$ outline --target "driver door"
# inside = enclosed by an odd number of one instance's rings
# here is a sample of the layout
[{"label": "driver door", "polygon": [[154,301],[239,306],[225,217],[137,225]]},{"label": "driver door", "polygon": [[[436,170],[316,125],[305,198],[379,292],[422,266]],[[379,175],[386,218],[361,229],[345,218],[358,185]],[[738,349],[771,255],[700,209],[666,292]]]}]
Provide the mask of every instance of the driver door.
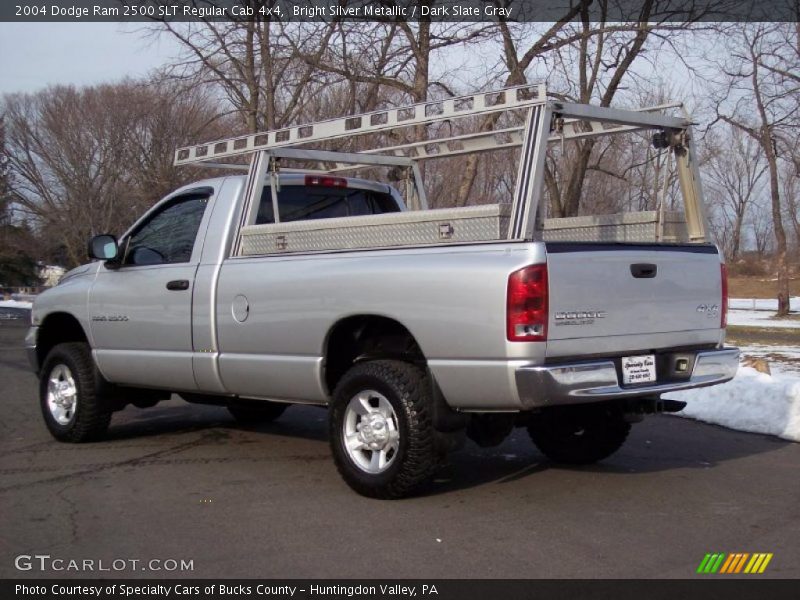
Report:
[{"label": "driver door", "polygon": [[178,196],[165,202],[148,215],[120,244],[121,264],[105,264],[100,267],[89,297],[89,319],[96,363],[105,377],[115,383],[179,390],[193,390],[197,388],[193,373],[191,315],[193,287],[202,245],[202,236],[197,233],[205,230],[209,193]]}]

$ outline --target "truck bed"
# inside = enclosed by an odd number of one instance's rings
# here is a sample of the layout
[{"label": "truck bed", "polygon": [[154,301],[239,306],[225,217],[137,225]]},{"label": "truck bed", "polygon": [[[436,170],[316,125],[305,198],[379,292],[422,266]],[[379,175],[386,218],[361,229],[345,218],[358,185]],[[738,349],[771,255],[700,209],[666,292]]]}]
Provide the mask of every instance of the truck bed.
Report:
[{"label": "truck bed", "polygon": [[[405,212],[245,226],[241,231],[242,240],[240,256],[252,256],[282,253],[365,249],[376,248],[420,246],[505,240],[508,236],[511,206],[507,204],[488,204],[466,207]],[[630,213],[579,217],[546,219],[535,237],[544,241],[641,242],[689,242],[684,214],[673,210],[664,214],[662,227],[659,223],[659,214],[656,210]]]}]

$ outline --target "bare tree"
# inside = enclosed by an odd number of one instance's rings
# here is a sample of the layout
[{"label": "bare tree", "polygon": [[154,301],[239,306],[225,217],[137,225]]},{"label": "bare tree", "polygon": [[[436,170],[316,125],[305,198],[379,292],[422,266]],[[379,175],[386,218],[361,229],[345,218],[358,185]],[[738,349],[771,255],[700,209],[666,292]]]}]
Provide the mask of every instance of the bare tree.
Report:
[{"label": "bare tree", "polygon": [[737,260],[742,244],[743,225],[751,206],[759,194],[762,179],[769,166],[762,160],[761,150],[757,142],[737,128],[732,127],[727,130],[726,135],[706,140],[706,147],[712,148],[710,157],[706,164],[707,183],[706,194],[710,202],[718,201],[724,218],[730,222],[730,236],[725,246],[727,259],[731,261]]},{"label": "bare tree", "polygon": [[743,132],[758,144],[768,167],[769,188],[776,257],[776,269],[778,280],[778,315],[786,315],[789,311],[789,278],[787,258],[787,237],[783,222],[783,205],[780,180],[781,172],[779,163],[787,141],[796,139],[796,129],[800,112],[800,63],[790,61],[792,53],[785,45],[794,27],[793,23],[760,23],[741,25],[731,31],[732,35],[728,50],[729,56],[719,67],[726,78],[725,97],[719,101],[717,109],[720,118]]},{"label": "bare tree", "polygon": [[772,228],[771,216],[769,208],[764,206],[761,202],[755,202],[752,208],[750,222],[755,250],[759,259],[764,259],[774,248],[774,236]]},{"label": "bare tree", "polygon": [[[240,116],[245,129],[250,132],[279,128],[297,120],[307,100],[323,92],[331,82],[320,76],[321,72],[315,64],[326,50],[335,29],[331,23],[283,23],[268,16],[260,17],[257,11],[262,2],[257,0],[247,0],[256,10],[254,17],[224,22],[207,20],[187,23],[175,23],[166,21],[155,26],[149,32],[154,35],[167,34],[179,43],[184,52],[180,60],[166,69],[165,74],[173,80],[182,82],[187,86],[203,85],[212,87],[228,101],[234,113]],[[308,61],[300,60],[299,53]]]},{"label": "bare tree", "polygon": [[786,221],[791,225],[794,237],[794,254],[796,264],[800,264],[800,173],[796,172],[793,165],[785,164],[783,168],[783,187],[782,191],[785,202],[785,213]]},{"label": "bare tree", "polygon": [[195,175],[191,171],[177,172],[171,164],[175,146],[207,134],[217,122],[216,104],[201,95],[176,95],[171,88],[130,81],[117,84],[78,89],[71,87],[53,87],[34,94],[11,95],[4,99],[9,167],[15,182],[15,200],[35,223],[46,245],[45,253],[62,256],[62,262],[72,266],[83,262],[87,236],[104,232],[118,233],[163,194]]},{"label": "bare tree", "polygon": [[[506,74],[504,82],[505,87],[527,84],[526,72],[534,62],[544,54],[555,50],[561,46],[573,43],[577,39],[572,36],[559,36],[560,33],[579,12],[586,1],[582,1],[565,10],[564,16],[541,31],[535,31],[528,26],[513,27],[503,18],[497,24],[502,41],[502,46],[500,63]],[[483,158],[477,155],[469,155],[465,162],[456,200],[457,205],[462,206],[467,203],[476,181]],[[497,122],[498,116],[492,115],[483,120],[480,126],[481,131],[490,131]],[[528,42],[528,37],[533,37],[534,41]]]},{"label": "bare tree", "polygon": [[5,141],[5,118],[0,114],[0,287],[11,286],[23,286],[34,285],[38,283],[38,279],[36,259],[36,245],[33,233],[26,222],[15,218],[14,204],[15,200],[14,193],[12,188],[8,157]]},{"label": "bare tree", "polygon": [[[126,155],[126,169],[129,178],[134,184],[130,192],[136,195],[131,204],[133,211],[152,204],[153,200],[160,198],[189,181],[207,175],[207,171],[199,169],[176,168],[173,164],[174,152],[177,147],[193,144],[199,139],[227,137],[234,126],[234,119],[223,116],[219,101],[210,90],[194,89],[187,91],[170,81],[157,80],[135,86],[130,92],[130,102],[134,107],[133,121],[119,124],[125,131]],[[131,218],[137,217],[140,212],[132,213]]]},{"label": "bare tree", "polygon": [[[794,263],[800,267],[800,136],[795,136],[793,140],[791,137],[783,137],[783,143],[785,149],[783,153],[784,159],[781,166],[782,191],[785,207],[785,222],[789,224],[793,233],[794,249],[790,254],[794,259]],[[800,36],[800,26],[798,26],[798,36]]]},{"label": "bare tree", "polygon": [[[311,68],[336,75],[348,81],[369,86],[363,100],[369,100],[379,94],[381,88],[394,91],[397,100],[414,103],[427,101],[430,91],[437,89],[447,95],[454,95],[446,80],[442,78],[431,79],[431,65],[440,53],[455,46],[467,46],[484,38],[491,29],[491,25],[459,23],[433,23],[428,17],[415,23],[401,21],[385,23],[341,22],[335,24],[335,35],[328,38],[328,46],[322,54],[308,52],[298,47],[297,54]],[[357,110],[368,110],[373,107],[362,105]],[[423,0],[423,4],[431,4],[430,0]]]},{"label": "bare tree", "polygon": [[[648,60],[666,51],[675,57],[680,57],[680,49],[677,45],[691,33],[702,28],[697,23],[703,16],[702,12],[685,11],[683,6],[665,0],[649,0],[641,4],[633,22],[621,24],[608,22],[615,5],[609,2],[600,2],[598,21],[590,21],[590,17],[598,13],[591,13],[588,6],[582,8],[579,22],[570,25],[570,29],[580,36],[577,42],[559,49],[553,61],[557,77],[552,77],[554,91],[571,101],[609,106],[625,92],[629,102],[637,97],[629,91],[637,82],[649,92],[653,87],[652,77],[640,75],[648,70]],[[551,215],[556,216],[573,216],[578,214],[587,174],[593,165],[592,156],[599,143],[601,150],[606,142],[594,138],[571,143],[567,148],[569,168],[556,183],[555,174],[550,173]],[[638,72],[633,66],[641,62],[642,67]]]},{"label": "bare tree", "polygon": [[[538,74],[547,80],[549,91],[565,100],[609,106],[632,76],[634,63],[647,53],[670,49],[682,35],[704,14],[698,10],[692,11],[666,0],[646,0],[630,22],[616,22],[611,20],[620,6],[606,0],[582,0],[569,5],[561,19],[547,26],[542,32],[542,25],[512,25],[503,21],[498,24],[502,41],[502,68],[506,71],[505,85],[518,85],[526,83]],[[578,212],[586,176],[597,139],[570,142],[568,161],[571,168],[561,176],[553,171],[552,164],[545,170],[545,185],[551,202],[550,211],[553,216],[575,216]],[[465,202],[477,173],[478,157],[469,157],[459,193],[459,203]],[[705,8],[710,10],[712,2]]]},{"label": "bare tree", "polygon": [[5,116],[0,113],[0,203],[0,224],[4,224],[8,222],[9,205],[11,200],[11,189],[9,171],[9,164],[8,153],[6,147],[6,135]]}]

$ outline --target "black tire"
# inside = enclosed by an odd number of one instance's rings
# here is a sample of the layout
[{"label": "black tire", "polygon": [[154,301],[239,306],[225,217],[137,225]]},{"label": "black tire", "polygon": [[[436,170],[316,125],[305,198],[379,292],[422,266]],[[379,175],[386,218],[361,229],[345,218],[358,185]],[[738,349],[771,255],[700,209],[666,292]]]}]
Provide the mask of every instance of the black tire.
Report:
[{"label": "black tire", "polygon": [[[435,435],[432,419],[432,401],[430,380],[425,370],[415,365],[393,360],[377,360],[354,365],[342,378],[336,387],[330,409],[330,442],[335,463],[340,474],[350,487],[363,496],[386,499],[395,499],[409,495],[429,480],[435,471],[438,462]],[[375,391],[390,403],[395,416],[399,436],[396,449],[390,450],[392,457],[383,471],[378,473],[369,473],[358,465],[345,446],[345,421],[351,399],[368,390]]]},{"label": "black tire", "polygon": [[272,422],[278,419],[289,406],[288,404],[266,401],[260,401],[245,405],[239,404],[228,405],[228,410],[238,423],[242,425],[257,425]]},{"label": "black tire", "polygon": [[546,409],[541,414],[533,416],[528,428],[531,439],[541,452],[555,462],[573,465],[583,465],[595,463],[606,458],[618,450],[624,443],[630,430],[630,423],[626,422],[621,413],[612,406],[594,405],[581,406],[580,405]]},{"label": "black tire", "polygon": [[[106,431],[110,423],[112,412],[109,402],[99,392],[98,377],[88,344],[77,342],[57,344],[46,357],[40,375],[40,406],[46,425],[53,437],[64,442],[77,443],[98,440]],[[60,422],[52,410],[49,398],[49,389],[51,377],[63,382],[68,382],[65,367],[75,386],[75,400],[72,411],[63,416],[67,422]]]}]

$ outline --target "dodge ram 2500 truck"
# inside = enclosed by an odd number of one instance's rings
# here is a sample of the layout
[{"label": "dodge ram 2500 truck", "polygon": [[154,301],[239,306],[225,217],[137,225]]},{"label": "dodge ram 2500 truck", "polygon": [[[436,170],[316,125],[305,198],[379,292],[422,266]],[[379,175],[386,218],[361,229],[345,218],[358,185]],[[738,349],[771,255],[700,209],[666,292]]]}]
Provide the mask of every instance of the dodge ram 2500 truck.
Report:
[{"label": "dodge ram 2500 truck", "polygon": [[[588,107],[550,102],[541,95],[518,100],[529,113],[520,134],[521,168],[513,203],[452,209],[408,210],[400,193],[390,185],[337,175],[343,162],[400,167],[416,179],[416,165],[396,152],[342,154],[331,169],[332,152],[281,148],[281,138],[230,140],[177,152],[177,164],[248,152],[252,158],[247,174],[207,179],[180,189],[160,201],[119,238],[97,235],[88,246],[93,262],[69,271],[57,286],[36,298],[26,343],[33,368],[40,376],[40,404],[47,428],[60,441],[79,442],[98,438],[108,428],[112,413],[130,404],[146,408],[176,392],[187,401],[224,405],[241,422],[274,421],[293,403],[328,406],[332,455],[344,480],[360,494],[388,498],[406,495],[430,478],[441,456],[468,437],[484,447],[500,443],[515,426],[526,426],[535,445],[552,460],[581,465],[607,458],[623,444],[632,424],[648,413],[680,410],[684,403],[660,399],[663,393],[729,381],[737,371],[738,349],[725,347],[726,269],[715,246],[705,241],[687,120],[632,112],[585,112]],[[616,123],[628,128],[657,129],[676,156],[689,202],[684,230],[664,213],[596,219],[589,224],[569,219],[534,219],[542,163],[536,156],[556,130],[569,140],[567,118]],[[324,161],[328,171],[288,172],[279,163],[288,159]],[[302,138],[331,139],[330,123]],[[631,242],[630,234],[647,229],[656,239]],[[565,233],[580,228],[584,241],[564,241]],[[424,193],[418,189],[414,198],[424,208]]]}]

